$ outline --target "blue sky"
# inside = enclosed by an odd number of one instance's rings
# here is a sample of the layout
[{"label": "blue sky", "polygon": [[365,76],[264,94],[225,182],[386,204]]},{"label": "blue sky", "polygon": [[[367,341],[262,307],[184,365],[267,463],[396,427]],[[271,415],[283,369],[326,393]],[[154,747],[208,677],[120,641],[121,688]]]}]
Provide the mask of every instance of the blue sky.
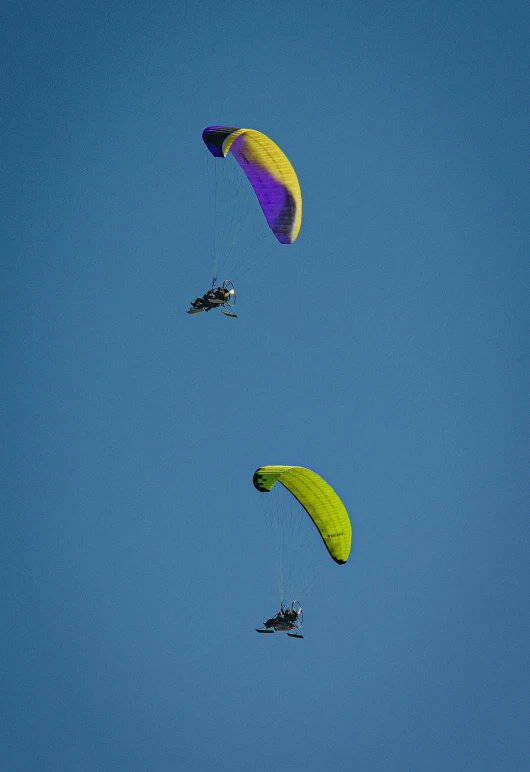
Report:
[{"label": "blue sky", "polygon": [[[288,761],[303,770],[522,772],[528,768],[529,434],[529,11],[526,3],[243,3],[189,6],[155,3],[10,3],[2,10],[3,152],[2,220],[3,460],[1,564],[3,594],[1,754],[8,772],[259,770]],[[238,282],[237,322],[214,314],[185,317],[184,309],[210,282],[206,154],[200,132],[210,123],[254,127],[275,139],[290,157],[301,181],[305,216],[297,244],[279,249]],[[319,471],[341,495],[352,517],[356,540],[347,566],[323,565],[320,583],[305,604],[304,642],[255,634],[254,627],[278,607],[253,471],[269,463],[295,463]]]}]

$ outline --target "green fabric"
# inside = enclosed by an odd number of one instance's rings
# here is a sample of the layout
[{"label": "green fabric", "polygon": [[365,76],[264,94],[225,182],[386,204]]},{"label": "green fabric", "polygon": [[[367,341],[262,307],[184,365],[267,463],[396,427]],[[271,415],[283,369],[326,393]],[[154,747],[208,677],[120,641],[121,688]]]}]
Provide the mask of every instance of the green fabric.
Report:
[{"label": "green fabric", "polygon": [[331,557],[339,564],[346,563],[351,550],[352,534],[351,524],[347,511],[342,502],[331,486],[316,473],[302,467],[290,466],[265,466],[258,469],[254,475],[254,486],[261,492],[270,492],[278,480],[294,496],[305,509],[317,528]]}]

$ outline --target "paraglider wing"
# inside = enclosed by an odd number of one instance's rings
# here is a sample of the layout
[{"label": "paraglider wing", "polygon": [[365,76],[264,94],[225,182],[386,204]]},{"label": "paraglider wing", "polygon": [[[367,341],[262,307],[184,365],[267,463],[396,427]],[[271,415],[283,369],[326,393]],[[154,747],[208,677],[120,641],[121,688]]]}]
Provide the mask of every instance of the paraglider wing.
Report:
[{"label": "paraglider wing", "polygon": [[253,484],[259,492],[270,492],[276,483],[280,482],[298,501],[307,512],[317,528],[330,555],[337,564],[345,564],[351,551],[352,529],[348,514],[341,500],[331,486],[316,473],[302,467],[290,466],[263,466],[254,473]]},{"label": "paraglider wing", "polygon": [[282,150],[270,139],[260,132],[250,129],[219,126],[210,126],[203,131],[203,140],[214,157],[226,157],[229,152],[233,155],[251,183],[270,228],[281,244],[292,244],[296,239],[301,228],[302,208],[301,189],[294,169]]}]

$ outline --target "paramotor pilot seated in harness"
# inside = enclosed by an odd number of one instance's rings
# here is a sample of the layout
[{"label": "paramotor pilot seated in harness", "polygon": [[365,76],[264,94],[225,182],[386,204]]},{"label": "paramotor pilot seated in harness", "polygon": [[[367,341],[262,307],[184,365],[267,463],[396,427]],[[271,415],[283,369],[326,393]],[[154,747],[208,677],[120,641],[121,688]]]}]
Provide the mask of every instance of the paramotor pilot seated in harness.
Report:
[{"label": "paramotor pilot seated in harness", "polygon": [[221,305],[225,301],[217,296],[217,293],[220,288],[216,290],[212,288],[206,293],[201,297],[197,297],[195,301],[191,302],[191,307],[195,309],[199,309],[203,308],[206,312]]},{"label": "paramotor pilot seated in harness", "polygon": [[210,289],[201,297],[197,297],[195,301],[191,302],[191,307],[196,310],[203,309],[206,311],[216,308],[225,304],[230,298],[230,292],[224,286],[218,286],[220,287]]},{"label": "paramotor pilot seated in harness", "polygon": [[263,629],[257,629],[257,632],[267,632],[272,633],[276,631],[281,632],[286,632],[292,637],[297,637],[302,638],[303,636],[293,632],[295,628],[301,627],[303,618],[301,605],[294,601],[290,608],[285,608],[282,602],[280,611],[272,617],[263,623]]}]

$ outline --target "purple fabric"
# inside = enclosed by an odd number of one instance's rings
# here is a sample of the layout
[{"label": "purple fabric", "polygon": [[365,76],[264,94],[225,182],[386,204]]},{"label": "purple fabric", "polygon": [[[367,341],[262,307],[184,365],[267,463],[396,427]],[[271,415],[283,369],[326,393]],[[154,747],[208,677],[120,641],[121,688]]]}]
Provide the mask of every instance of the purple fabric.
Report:
[{"label": "purple fabric", "polygon": [[258,163],[251,160],[245,156],[245,134],[238,136],[232,144],[230,150],[247,176],[254,190],[269,225],[279,242],[286,244],[292,243],[292,231],[296,213],[296,204],[289,191],[262,166]]},{"label": "purple fabric", "polygon": [[[266,169],[251,158],[251,152],[245,155],[246,137],[243,133],[235,139],[231,146],[230,150],[245,173],[255,192],[264,214],[271,229],[280,243],[287,244],[292,243],[292,231],[296,216],[296,201],[289,191]],[[216,157],[224,158],[223,147],[225,139],[237,129],[233,127],[221,126],[209,126],[203,132],[202,137],[209,151]]]},{"label": "purple fabric", "polygon": [[202,134],[202,138],[210,152],[216,157],[224,157],[223,151],[222,149],[224,140],[233,132],[238,128],[222,126],[210,126],[205,129]]}]

